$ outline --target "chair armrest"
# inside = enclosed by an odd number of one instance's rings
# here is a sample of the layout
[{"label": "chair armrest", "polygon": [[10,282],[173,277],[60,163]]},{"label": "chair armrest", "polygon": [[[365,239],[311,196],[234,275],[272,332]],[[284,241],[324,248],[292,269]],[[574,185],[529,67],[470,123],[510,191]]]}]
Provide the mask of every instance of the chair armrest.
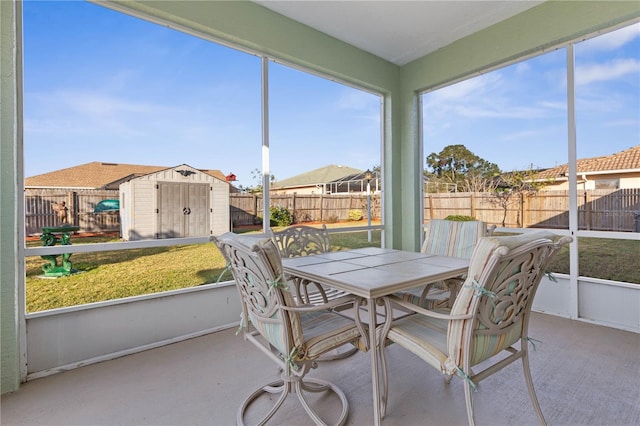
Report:
[{"label": "chair armrest", "polygon": [[334,308],[345,306],[353,307],[354,317],[348,319],[354,323],[360,333],[360,336],[357,344],[354,344],[357,348],[364,352],[369,351],[370,345],[366,324],[361,320],[359,306],[365,303],[364,299],[358,296],[350,295],[346,295],[332,300],[327,303],[316,305],[283,306],[282,308],[287,311],[292,312],[305,313],[323,311],[329,311],[335,315],[345,318],[344,316],[336,312]]},{"label": "chair armrest", "polygon": [[444,314],[426,309],[418,306],[402,299],[394,295],[390,295],[383,298],[387,301],[392,305],[400,306],[406,310],[423,315],[431,317],[436,318],[447,320],[460,320],[472,318],[474,316],[471,314],[459,315],[454,315]]},{"label": "chair armrest", "polygon": [[283,309],[288,311],[295,312],[313,312],[333,309],[340,306],[351,305],[360,305],[364,300],[360,297],[351,295],[347,295],[329,301],[326,303],[316,305],[306,304],[308,305],[288,306],[283,306]]},{"label": "chair armrest", "polygon": [[316,290],[317,294],[319,294],[323,302],[324,303],[328,303],[329,299],[324,288],[322,284],[318,283],[302,278],[291,275],[287,275],[287,279],[294,287],[294,292],[296,297],[300,302],[301,305],[307,304],[311,304],[311,299],[310,294],[308,290],[309,286],[314,286]]},{"label": "chair armrest", "polygon": [[455,299],[457,291],[456,286],[459,286],[463,284],[465,280],[461,277],[454,277],[430,283],[426,285],[421,294],[421,302],[426,299],[428,295],[430,290],[436,286],[440,286],[443,290],[445,289],[451,291],[451,298]]}]

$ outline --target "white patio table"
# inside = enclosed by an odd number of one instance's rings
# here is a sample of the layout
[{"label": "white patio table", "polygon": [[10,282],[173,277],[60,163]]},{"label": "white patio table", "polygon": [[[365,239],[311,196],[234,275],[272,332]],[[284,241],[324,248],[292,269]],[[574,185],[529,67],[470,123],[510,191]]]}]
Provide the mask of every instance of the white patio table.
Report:
[{"label": "white patio table", "polygon": [[[360,296],[368,301],[369,324],[379,324],[378,310],[370,308],[376,306],[376,300],[381,297],[422,285],[462,275],[468,270],[470,260],[451,257],[433,255],[408,251],[369,247],[358,249],[334,252],[302,257],[282,259],[283,269],[286,274],[306,279]],[[381,425],[379,392],[378,359],[376,348],[376,326],[370,326],[369,331],[372,377],[374,416],[375,425]]]}]

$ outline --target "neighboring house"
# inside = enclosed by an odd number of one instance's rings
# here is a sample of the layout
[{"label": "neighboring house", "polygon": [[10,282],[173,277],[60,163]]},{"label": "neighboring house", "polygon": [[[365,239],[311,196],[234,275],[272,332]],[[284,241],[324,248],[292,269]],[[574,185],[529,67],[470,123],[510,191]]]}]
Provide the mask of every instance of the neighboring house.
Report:
[{"label": "neighboring house", "polygon": [[[368,170],[366,171],[346,176],[328,183],[325,186],[327,195],[328,194],[359,193],[367,193],[367,183],[369,183],[369,188],[372,194],[381,191],[381,186],[380,177],[378,172],[371,172]],[[367,173],[370,173],[368,182],[367,180]]]},{"label": "neighboring house", "polygon": [[[55,189],[97,189],[118,190],[120,184],[134,178],[167,169],[167,166],[154,166],[101,162],[93,162],[25,178],[25,189],[32,189],[40,188]],[[205,170],[199,169],[199,171],[225,182],[225,176],[220,170]]]},{"label": "neighboring house", "polygon": [[[583,190],[606,189],[614,190],[632,188],[640,188],[640,144],[626,150],[605,156],[582,159],[577,159],[577,178],[578,188]],[[544,181],[548,182],[542,190],[569,190],[569,175],[568,164],[559,166],[542,171],[536,175],[536,181]]]},{"label": "neighboring house", "polygon": [[[345,166],[337,165],[329,165],[290,178],[275,182],[271,185],[270,192],[277,195],[282,194],[324,194],[357,192],[366,192],[366,186],[365,171]],[[379,179],[371,179],[372,192],[377,188],[376,184]]]}]

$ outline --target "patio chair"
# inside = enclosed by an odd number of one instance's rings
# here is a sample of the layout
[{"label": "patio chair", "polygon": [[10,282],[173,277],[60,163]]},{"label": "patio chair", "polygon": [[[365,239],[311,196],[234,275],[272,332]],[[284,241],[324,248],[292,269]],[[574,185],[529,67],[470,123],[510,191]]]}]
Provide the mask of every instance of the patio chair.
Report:
[{"label": "patio chair", "polygon": [[325,424],[307,400],[307,393],[331,391],[339,398],[342,408],[335,424],[344,424],[348,415],[348,402],[345,395],[337,386],[319,379],[306,377],[311,368],[317,368],[316,360],[323,354],[347,343],[352,343],[364,350],[368,350],[367,332],[359,318],[347,319],[330,310],[342,304],[360,303],[354,296],[336,299],[326,304],[314,306],[300,306],[295,303],[288,289],[288,283],[284,280],[280,254],[271,239],[251,240],[250,246],[233,234],[228,233],[218,237],[212,238],[230,265],[240,296],[242,308],[241,327],[245,340],[251,342],[273,361],[281,369],[281,378],[262,386],[246,398],[240,407],[237,416],[237,424],[244,424],[245,414],[251,403],[263,395],[280,394],[273,406],[257,424],[263,424],[269,421],[290,394],[295,394],[311,419],[317,424]]},{"label": "patio chair", "polygon": [[[428,364],[446,375],[447,384],[455,374],[463,379],[468,421],[470,425],[475,424],[471,392],[481,380],[519,359],[522,360],[525,378],[532,403],[541,424],[546,424],[533,387],[528,358],[528,326],[531,308],[536,291],[549,263],[560,248],[571,240],[571,236],[559,238],[548,232],[540,231],[514,236],[481,238],[472,255],[468,276],[451,309],[427,310],[394,296],[386,297],[384,302],[387,309],[396,306],[415,313],[386,323],[379,328],[382,342],[397,344],[417,355]],[[382,378],[381,409],[385,414],[388,392],[388,374],[385,356],[386,348],[384,344],[375,349],[380,353]],[[484,362],[482,371],[475,372],[471,369]],[[509,353],[506,357],[498,355]]]},{"label": "patio chair", "polygon": [[[491,235],[496,227],[495,225],[488,227],[484,221],[456,221],[441,219],[431,219],[425,228],[425,237],[421,249],[422,253],[444,256],[452,256],[466,259],[470,259],[474,248],[478,240],[482,237]],[[445,306],[451,308],[460,287],[464,281],[464,276],[433,283],[399,294],[405,300],[427,309],[432,309]]]},{"label": "patio chair", "polygon": [[[271,231],[271,235],[282,257],[298,257],[326,253],[331,251],[331,246],[328,233],[325,224],[321,227],[301,226],[289,227],[280,231]],[[294,285],[293,289],[297,300],[302,304],[311,304],[326,303],[330,300],[344,296],[346,293],[300,278],[292,279]]]},{"label": "patio chair", "polygon": [[[271,231],[271,236],[282,257],[298,257],[331,252],[331,244],[325,224],[320,227],[314,227],[301,225],[289,227],[280,231]],[[296,301],[300,304],[325,304],[332,300],[345,296],[348,293],[298,277],[288,277],[292,285]],[[329,361],[346,358],[356,353],[358,349],[353,346],[345,350],[341,348],[324,355],[319,361]]]}]

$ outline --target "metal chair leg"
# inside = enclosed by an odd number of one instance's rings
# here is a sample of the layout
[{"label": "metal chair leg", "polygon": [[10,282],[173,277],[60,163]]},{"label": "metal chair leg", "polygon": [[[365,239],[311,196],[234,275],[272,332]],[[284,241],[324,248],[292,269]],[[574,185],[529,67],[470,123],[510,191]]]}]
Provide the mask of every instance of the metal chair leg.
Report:
[{"label": "metal chair leg", "polygon": [[255,391],[247,397],[240,407],[237,414],[237,425],[241,426],[245,425],[245,413],[253,402],[265,394],[280,394],[276,402],[272,407],[256,424],[261,426],[266,424],[270,420],[286,399],[292,393],[296,394],[301,404],[309,416],[316,425],[328,425],[317,413],[311,406],[305,397],[305,393],[314,393],[331,391],[340,399],[342,408],[339,416],[335,424],[341,426],[345,424],[348,416],[349,405],[346,396],[342,390],[331,383],[314,378],[304,378],[304,380],[295,376],[281,378],[264,386]]},{"label": "metal chair leg", "polygon": [[528,389],[530,398],[535,411],[537,415],[541,425],[546,426],[546,421],[544,417],[536,395],[533,383],[529,365],[528,352],[524,351],[522,358],[525,379]]}]

